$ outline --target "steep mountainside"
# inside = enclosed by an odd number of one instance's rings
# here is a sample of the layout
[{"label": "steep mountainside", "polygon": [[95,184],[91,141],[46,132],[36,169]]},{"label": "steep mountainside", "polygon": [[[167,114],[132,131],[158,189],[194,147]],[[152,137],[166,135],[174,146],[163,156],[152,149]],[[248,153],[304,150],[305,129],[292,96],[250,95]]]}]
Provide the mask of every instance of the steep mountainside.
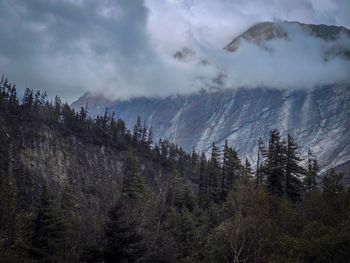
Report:
[{"label": "steep mountainside", "polygon": [[223,144],[226,139],[235,147],[241,156],[247,156],[253,163],[256,158],[256,142],[262,133],[267,139],[270,129],[277,128],[284,134],[289,133],[296,137],[299,144],[303,146],[303,155],[309,147],[317,154],[324,169],[342,164],[350,160],[350,102],[350,86],[342,85],[336,85],[309,90],[282,91],[263,88],[230,90],[223,90],[215,92],[202,92],[184,96],[174,96],[163,98],[136,98],[128,100],[110,102],[102,107],[95,107],[96,98],[87,94],[72,105],[77,108],[88,104],[90,113],[94,115],[103,113],[106,107],[111,111],[115,111],[117,117],[123,118],[129,128],[133,126],[139,114],[145,120],[148,125],[153,127],[154,136],[156,140],[164,137],[174,141],[185,149],[190,150],[194,147],[199,150],[209,151],[212,142]]}]

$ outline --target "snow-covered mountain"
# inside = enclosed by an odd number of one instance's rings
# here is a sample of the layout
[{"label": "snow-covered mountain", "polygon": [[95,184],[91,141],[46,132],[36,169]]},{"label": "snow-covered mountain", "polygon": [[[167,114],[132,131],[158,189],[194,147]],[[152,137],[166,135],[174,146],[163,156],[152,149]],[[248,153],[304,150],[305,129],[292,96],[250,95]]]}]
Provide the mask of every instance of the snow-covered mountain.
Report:
[{"label": "snow-covered mountain", "polygon": [[[299,144],[303,146],[301,153],[305,155],[309,148],[316,153],[324,171],[332,167],[340,167],[344,170],[350,168],[350,83],[343,82],[314,87],[289,89],[263,87],[205,90],[185,95],[176,95],[165,97],[141,97],[119,100],[110,100],[101,96],[94,95],[87,93],[73,103],[73,107],[78,108],[87,104],[91,115],[103,114],[106,108],[110,111],[115,111],[116,117],[124,119],[131,130],[139,114],[148,125],[153,127],[154,139],[167,138],[182,146],[185,150],[190,150],[194,147],[198,150],[209,151],[212,143],[223,144],[226,139],[235,147],[241,157],[246,157],[254,163],[256,159],[256,153],[257,141],[260,135],[267,141],[270,129],[277,128],[284,135],[291,134],[296,138]],[[324,41],[335,41],[342,38],[350,38],[349,30],[341,27],[308,25],[297,23],[271,23],[267,22],[255,25],[233,40],[225,49],[229,52],[236,52],[246,42],[264,48],[268,48],[268,41],[279,38],[288,40],[291,26],[294,30],[301,30],[303,34],[311,35]],[[346,46],[347,41],[340,41],[335,45],[330,45],[331,49],[325,49],[324,60],[334,57],[344,60],[350,59],[350,46]]]}]

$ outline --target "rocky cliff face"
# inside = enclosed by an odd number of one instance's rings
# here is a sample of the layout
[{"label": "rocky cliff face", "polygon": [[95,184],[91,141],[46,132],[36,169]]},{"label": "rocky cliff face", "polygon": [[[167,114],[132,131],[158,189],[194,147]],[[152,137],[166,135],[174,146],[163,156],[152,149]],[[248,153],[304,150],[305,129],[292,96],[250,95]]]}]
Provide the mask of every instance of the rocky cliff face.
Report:
[{"label": "rocky cliff face", "polygon": [[[16,188],[18,195],[20,207],[24,207],[29,211],[36,207],[38,199],[42,191],[43,186],[47,185],[58,201],[61,200],[63,192],[67,186],[71,187],[80,212],[89,220],[96,220],[96,222],[103,222],[110,208],[120,195],[122,189],[127,152],[125,149],[121,149],[103,144],[92,143],[72,134],[65,134],[59,129],[45,125],[33,128],[31,124],[24,121],[20,126],[9,123],[3,123],[0,115],[0,123],[1,163],[0,167],[13,182]],[[139,153],[142,174],[150,189],[156,191],[166,173],[162,166],[143,157]]]},{"label": "rocky cliff face", "polygon": [[[261,136],[266,140],[271,129],[276,128],[280,130],[283,135],[291,134],[296,138],[299,144],[303,146],[302,152],[305,156],[308,147],[318,154],[323,170],[343,164],[350,160],[350,85],[336,85],[326,87],[320,87],[313,90],[297,90],[291,91],[262,88],[250,89],[224,90],[213,92],[204,91],[186,96],[172,96],[164,98],[137,98],[109,103],[108,111],[115,111],[117,117],[124,119],[128,127],[132,128],[139,114],[146,121],[147,125],[152,126],[155,139],[167,138],[177,143],[185,149],[190,150],[194,147],[198,150],[209,151],[212,143],[223,144],[226,139],[235,147],[242,157],[246,157],[254,162],[256,158],[256,148],[258,137]],[[96,98],[86,95],[72,105],[77,108],[87,104],[92,105]],[[104,113],[104,109],[89,106],[90,113],[95,115]]]}]

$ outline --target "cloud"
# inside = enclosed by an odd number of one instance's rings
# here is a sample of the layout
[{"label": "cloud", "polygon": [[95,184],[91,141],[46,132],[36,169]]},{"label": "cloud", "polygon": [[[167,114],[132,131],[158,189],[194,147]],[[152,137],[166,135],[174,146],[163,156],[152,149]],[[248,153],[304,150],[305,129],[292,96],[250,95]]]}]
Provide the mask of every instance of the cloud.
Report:
[{"label": "cloud", "polygon": [[[163,1],[153,0],[146,0],[147,5],[150,7],[150,11],[149,25],[152,37],[169,46],[173,43],[180,43],[199,42],[203,45],[220,48],[249,27],[258,22],[265,21],[274,21],[278,20],[297,21],[312,24],[317,24],[340,25],[350,28],[350,6],[347,0],[254,0],[247,1],[245,0],[221,0],[217,1],[207,0],[167,0]],[[170,39],[168,32],[172,33]]]},{"label": "cloud", "polygon": [[[297,74],[301,76],[298,85],[305,85],[331,79],[343,79],[347,64],[340,60],[333,60],[319,65],[315,69],[314,63],[320,62],[312,49],[304,49],[302,41],[269,43],[276,50],[272,56],[259,48],[247,45],[234,56],[221,49],[233,38],[256,22],[279,19],[286,20],[294,20],[310,23],[321,23],[350,26],[350,8],[346,0],[256,0],[252,1],[234,0],[213,1],[209,0],[169,0],[165,1],[151,0],[140,1],[120,0],[115,1],[109,0],[2,0],[0,4],[0,71],[4,73],[22,89],[26,87],[45,90],[53,97],[56,93],[71,102],[87,90],[104,93],[108,96],[121,97],[148,95],[157,95],[164,96],[169,94],[190,92],[213,85],[212,79],[223,73],[227,75],[224,82],[226,86],[262,84],[279,86],[293,84],[290,75]],[[172,54],[186,46],[194,50],[197,58],[186,63],[172,59]],[[297,56],[285,53],[284,48],[293,48],[297,50],[308,50],[306,58],[302,52]],[[321,51],[327,43],[314,43],[310,40],[305,45],[317,45],[316,51]],[[199,61],[206,59],[211,63],[205,66]],[[281,78],[275,78],[275,71],[279,69]],[[299,68],[292,67],[297,63],[303,63]]]},{"label": "cloud", "polygon": [[125,69],[131,69],[135,65],[139,66],[144,63],[147,57],[152,57],[153,53],[145,27],[147,20],[148,11],[143,2],[123,0],[115,1],[104,0],[98,1],[89,0],[85,1],[23,0],[14,1],[10,0],[5,0],[0,2],[0,69],[21,86],[27,86],[34,89],[38,88],[47,90],[52,95],[58,93],[67,99],[81,95],[86,89],[107,88],[118,88],[119,76],[125,75]]},{"label": "cloud", "polygon": [[261,86],[286,89],[311,88],[323,85],[330,85],[336,83],[350,83],[350,61],[346,60],[339,56],[333,55],[341,47],[346,47],[350,50],[350,38],[346,37],[341,37],[333,41],[328,41],[311,36],[301,29],[300,25],[295,24],[279,23],[282,28],[288,33],[288,39],[276,39],[267,41],[263,47],[247,42],[243,42],[238,50],[230,54],[219,52],[210,53],[210,60],[214,61],[214,65],[219,65],[228,77],[225,83],[227,87],[252,87]]}]

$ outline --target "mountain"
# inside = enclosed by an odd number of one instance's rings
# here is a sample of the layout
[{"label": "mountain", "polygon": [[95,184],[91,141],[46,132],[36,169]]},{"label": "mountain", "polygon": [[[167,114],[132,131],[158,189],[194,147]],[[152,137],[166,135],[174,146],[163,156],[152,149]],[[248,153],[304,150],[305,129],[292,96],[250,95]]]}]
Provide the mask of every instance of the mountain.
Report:
[{"label": "mountain", "polygon": [[[165,97],[138,97],[127,99],[108,100],[102,96],[87,93],[71,105],[77,109],[88,105],[90,114],[94,115],[103,114],[106,108],[110,111],[114,111],[116,117],[124,119],[129,129],[133,127],[139,114],[148,126],[152,126],[155,140],[166,138],[178,144],[188,151],[194,149],[209,152],[212,142],[223,145],[226,139],[239,153],[241,157],[247,157],[253,164],[256,160],[256,143],[260,135],[266,140],[271,129],[276,128],[284,135],[290,134],[297,138],[298,143],[303,146],[302,153],[305,157],[309,148],[317,154],[323,171],[327,170],[332,167],[342,167],[342,171],[347,171],[350,161],[350,122],[350,83],[334,83],[334,84],[303,88],[281,89],[263,87],[205,90],[187,95],[176,95]],[[294,22],[263,22],[255,25],[237,37],[225,47],[226,51],[234,53],[246,44],[255,45],[270,52],[270,42],[277,40],[289,41],[293,38],[300,37],[310,37],[326,43],[323,55],[325,61],[334,58],[345,60],[349,59],[350,49],[350,31],[343,27],[320,25],[310,25]]]},{"label": "mountain", "polygon": [[[328,42],[335,42],[340,39],[350,39],[350,31],[344,27],[323,25],[304,24],[297,22],[266,22],[258,23],[249,28],[248,30],[241,34],[229,43],[224,49],[230,52],[237,52],[245,42],[255,45],[265,49],[269,49],[267,45],[269,41],[278,40],[285,40],[289,41],[301,35],[304,37],[311,37]],[[329,47],[324,51],[326,58],[333,55],[342,57],[350,60],[350,48],[349,44],[336,43],[336,44]]]},{"label": "mountain", "polygon": [[[110,111],[115,111],[116,117],[124,119],[131,130],[139,114],[146,121],[147,125],[152,126],[155,139],[166,137],[182,146],[185,150],[191,150],[193,146],[198,150],[209,151],[212,142],[223,144],[226,139],[235,147],[242,156],[246,156],[254,163],[258,137],[262,135],[267,139],[270,129],[277,128],[284,134],[290,133],[295,136],[300,144],[304,146],[304,154],[309,147],[317,154],[325,168],[342,164],[350,160],[350,136],[349,132],[350,124],[350,86],[343,86],[339,85],[308,90],[297,90],[293,91],[262,88],[250,89],[224,90],[213,92],[204,91],[189,95],[181,95],[162,98],[136,98],[105,104]],[[90,113],[95,115],[104,113],[105,107],[91,107],[97,98],[86,95],[72,105],[76,108],[88,104]]]}]

